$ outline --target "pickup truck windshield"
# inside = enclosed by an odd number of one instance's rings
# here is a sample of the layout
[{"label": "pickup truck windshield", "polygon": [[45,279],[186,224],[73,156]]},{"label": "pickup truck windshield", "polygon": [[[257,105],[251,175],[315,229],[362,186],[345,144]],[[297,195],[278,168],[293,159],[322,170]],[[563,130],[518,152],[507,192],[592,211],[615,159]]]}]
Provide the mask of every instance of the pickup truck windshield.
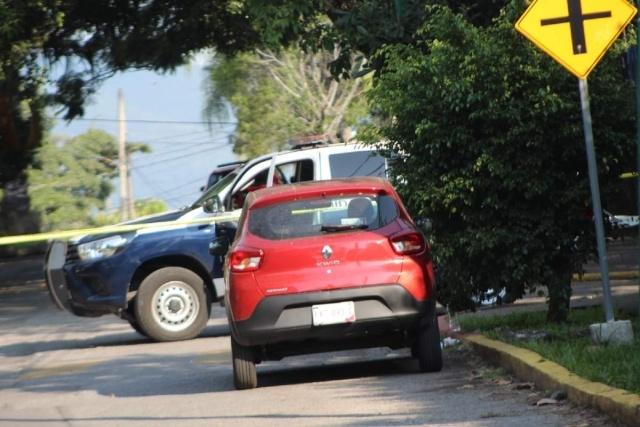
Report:
[{"label": "pickup truck windshield", "polygon": [[191,210],[198,208],[202,206],[205,200],[215,196],[226,187],[231,184],[237,175],[236,171],[230,173],[221,179],[214,185],[205,191],[205,193],[198,198],[189,208]]}]

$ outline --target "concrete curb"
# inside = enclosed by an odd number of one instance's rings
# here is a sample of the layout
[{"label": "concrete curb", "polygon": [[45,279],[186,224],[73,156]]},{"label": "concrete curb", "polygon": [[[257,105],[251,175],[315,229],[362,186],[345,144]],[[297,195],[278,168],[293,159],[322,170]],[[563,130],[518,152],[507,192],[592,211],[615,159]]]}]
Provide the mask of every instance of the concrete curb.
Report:
[{"label": "concrete curb", "polygon": [[549,390],[566,390],[569,399],[577,404],[596,408],[615,419],[620,421],[630,426],[640,426],[640,395],[627,391],[584,379],[572,373],[565,368],[544,358],[535,352],[494,340],[478,334],[470,334],[459,336],[465,341],[471,344],[476,351],[485,358],[511,372],[521,379],[535,383],[538,388]]},{"label": "concrete curb", "polygon": [[[629,270],[627,271],[613,271],[609,272],[609,278],[612,280],[628,280],[638,278],[639,274],[639,270]],[[598,271],[593,273],[584,273],[581,275],[575,273],[572,277],[574,281],[601,281],[601,275]]]}]

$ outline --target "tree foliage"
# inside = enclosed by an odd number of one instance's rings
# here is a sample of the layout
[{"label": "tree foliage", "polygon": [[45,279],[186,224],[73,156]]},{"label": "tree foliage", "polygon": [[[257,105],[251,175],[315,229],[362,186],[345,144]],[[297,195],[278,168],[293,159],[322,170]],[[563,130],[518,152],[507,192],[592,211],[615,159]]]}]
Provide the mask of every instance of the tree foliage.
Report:
[{"label": "tree foliage", "polygon": [[[134,201],[134,208],[137,218],[160,213],[167,211],[168,208],[165,202],[159,199],[151,198],[147,198],[143,199],[139,199]],[[112,225],[120,222],[121,217],[119,212],[106,212],[100,213],[91,218],[91,224],[98,226],[103,226]]]},{"label": "tree foliage", "polygon": [[[372,104],[386,119],[381,127],[369,135],[371,139],[386,138],[385,149],[402,156],[394,163],[393,172],[399,176],[400,188],[415,214],[433,218],[433,249],[437,261],[440,296],[455,309],[470,307],[470,295],[506,288],[509,294],[518,298],[527,290],[546,286],[550,297],[549,319],[560,321],[565,319],[569,304],[571,275],[576,266],[583,263],[593,247],[590,197],[577,80],[516,33],[512,25],[523,10],[516,2],[505,8],[491,26],[476,26],[463,15],[443,6],[427,7],[428,15],[418,34],[420,41],[412,45],[395,45],[384,48],[385,63],[371,93]],[[634,108],[630,83],[624,80],[618,63],[624,43],[619,43],[590,78],[594,127],[602,191],[605,197],[620,172],[626,171],[633,159]]]},{"label": "tree foliage", "polygon": [[366,101],[363,95],[366,81],[361,78],[338,80],[331,75],[328,68],[330,63],[340,56],[340,49],[336,47],[332,51],[304,52],[296,48],[291,48],[277,52],[267,49],[260,49],[230,58],[216,56],[209,67],[209,76],[206,82],[206,107],[204,112],[207,119],[225,112],[225,99],[232,104],[238,122],[234,143],[234,152],[249,158],[282,148],[290,139],[301,135],[324,134],[332,141],[338,141],[340,131],[368,115]]},{"label": "tree foliage", "polygon": [[82,1],[72,0],[0,0],[0,188],[4,189],[0,204],[0,230],[8,233],[36,231],[34,223],[26,227],[15,218],[25,218],[29,213],[25,171],[36,150],[43,142],[48,124],[45,116],[54,110],[67,121],[83,114],[85,103],[103,81],[117,72],[129,69],[148,69],[163,72],[185,63],[192,53],[204,48],[213,47],[220,53],[229,53],[253,47],[260,38],[251,24],[245,3],[234,0],[139,0],[123,1],[101,0]]},{"label": "tree foliage", "polygon": [[117,72],[133,68],[166,71],[184,63],[192,52],[212,46],[221,52],[229,52],[252,46],[258,38],[251,26],[240,2],[233,0],[220,1],[198,0],[188,2],[172,0],[124,1],[97,0],[87,1],[55,0],[30,1],[0,0],[0,118],[0,185],[19,176],[42,140],[44,127],[44,109],[49,106],[62,109],[67,120],[82,114],[85,101],[102,81]]},{"label": "tree foliage", "polygon": [[166,72],[184,63],[192,52],[205,48],[213,48],[220,54],[230,54],[262,47],[278,50],[296,41],[313,48],[323,47],[332,50],[336,43],[343,47],[331,66],[335,73],[350,71],[356,49],[371,54],[384,42],[405,40],[419,21],[423,1],[405,0],[405,12],[399,15],[395,11],[396,0],[354,2],[349,0],[279,0],[274,2],[225,0],[200,0],[188,1],[166,0],[126,1],[94,0],[90,1],[50,0],[32,1],[0,0],[0,118],[0,186],[18,177],[29,162],[33,152],[41,143],[46,125],[44,117],[46,107],[53,107],[63,112],[64,119],[70,120],[82,114],[84,104],[102,81],[117,72],[129,69],[149,69]]},{"label": "tree foliage", "polygon": [[[98,211],[104,209],[106,201],[113,189],[111,181],[117,174],[117,165],[118,153],[116,141],[112,136],[100,130],[91,130],[68,140],[47,140],[36,152],[33,163],[27,171],[31,208],[40,214],[42,228],[46,230],[79,227],[94,224],[94,218]],[[141,144],[133,144],[128,147],[128,151],[148,151],[148,147]]]}]

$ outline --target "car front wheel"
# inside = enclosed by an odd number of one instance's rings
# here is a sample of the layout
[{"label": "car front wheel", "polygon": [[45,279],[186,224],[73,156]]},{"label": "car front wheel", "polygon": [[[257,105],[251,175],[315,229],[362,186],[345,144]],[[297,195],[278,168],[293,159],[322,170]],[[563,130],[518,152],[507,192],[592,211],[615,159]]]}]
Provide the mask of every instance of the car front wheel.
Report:
[{"label": "car front wheel", "polygon": [[143,330],[135,319],[131,319],[133,320],[129,320],[129,323],[134,330],[141,335],[147,337],[147,335],[145,331]]},{"label": "car front wheel", "polygon": [[231,340],[231,345],[233,366],[234,386],[238,390],[257,388],[257,374],[253,352],[251,348],[243,346],[236,342],[232,335]]},{"label": "car front wheel", "polygon": [[157,341],[174,341],[191,339],[199,335],[205,327],[209,316],[208,301],[204,284],[202,278],[191,270],[180,267],[166,267],[157,270],[147,276],[141,284],[135,299],[134,307],[136,322],[142,333]]}]

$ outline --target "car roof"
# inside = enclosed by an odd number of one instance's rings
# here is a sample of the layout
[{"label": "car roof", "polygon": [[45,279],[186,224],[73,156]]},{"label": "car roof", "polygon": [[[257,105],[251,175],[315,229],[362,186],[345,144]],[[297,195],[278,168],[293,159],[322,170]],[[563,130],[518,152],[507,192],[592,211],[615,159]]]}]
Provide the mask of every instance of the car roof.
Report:
[{"label": "car roof", "polygon": [[379,193],[394,194],[393,186],[385,179],[377,177],[354,177],[348,178],[319,181],[311,181],[300,183],[276,186],[251,192],[247,197],[246,203],[248,209],[252,209],[262,206],[284,201],[308,198],[324,195],[337,195],[345,193]]},{"label": "car roof", "polygon": [[321,144],[308,146],[304,146],[281,151],[277,151],[257,157],[248,161],[245,166],[250,167],[263,161],[293,153],[302,153],[302,154],[315,151],[324,152],[328,152],[330,153],[334,151],[341,152],[347,149],[352,149],[356,151],[376,150],[375,147],[362,144],[358,142],[349,142],[347,143]]}]

